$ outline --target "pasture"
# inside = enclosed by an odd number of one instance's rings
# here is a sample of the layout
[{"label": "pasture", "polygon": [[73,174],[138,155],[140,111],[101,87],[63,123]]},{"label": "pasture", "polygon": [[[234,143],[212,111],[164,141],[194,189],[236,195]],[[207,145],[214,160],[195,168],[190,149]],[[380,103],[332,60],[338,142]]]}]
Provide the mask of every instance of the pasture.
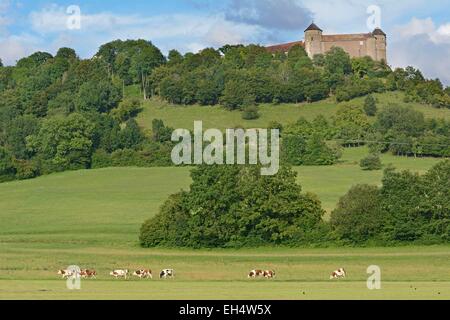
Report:
[{"label": "pasture", "polygon": [[[329,99],[312,103],[288,104],[281,104],[277,105],[269,104],[263,104],[259,106],[260,118],[255,120],[243,120],[240,111],[228,111],[222,107],[218,106],[176,106],[157,99],[150,100],[144,103],[143,110],[138,117],[137,121],[143,128],[151,128],[152,119],[162,119],[165,124],[173,128],[182,128],[193,129],[194,121],[198,120],[202,120],[205,129],[210,128],[216,128],[221,130],[238,127],[249,128],[266,128],[271,121],[277,121],[284,125],[292,123],[303,117],[310,121],[320,115],[322,115],[329,119],[335,115],[338,104],[331,98]],[[378,107],[381,110],[390,103],[394,103],[412,108],[423,113],[426,118],[439,118],[450,119],[450,109],[438,109],[417,103],[409,103],[407,104],[403,102],[404,94],[400,92],[389,92],[381,94],[374,94],[378,101]],[[359,105],[363,105],[365,98],[357,98],[348,103]]]},{"label": "pasture", "polygon": [[[296,249],[270,248],[250,250],[146,250],[134,247],[113,249],[104,247],[80,246],[69,246],[58,248],[51,244],[37,244],[31,245],[15,244],[7,246],[3,244],[0,286],[0,299],[229,299],[416,299],[450,299],[450,247],[409,247],[389,249]],[[164,280],[114,279],[108,276],[108,271],[118,267],[138,268],[144,265],[157,271],[168,266],[175,268],[178,276],[172,280]],[[74,263],[96,267],[99,274],[97,280],[81,280],[81,292],[67,290],[65,281],[58,278],[55,270],[60,266]],[[369,291],[366,286],[366,268],[372,264],[380,265],[382,272],[382,291]],[[260,279],[248,280],[245,275],[255,266],[277,269],[277,278],[273,280]],[[333,281],[328,280],[330,272],[340,265],[345,265],[348,273],[348,279]]]},{"label": "pasture", "polygon": [[[352,248],[310,249],[266,248],[238,250],[181,250],[143,249],[139,247],[137,239],[141,223],[156,213],[167,196],[189,186],[189,168],[111,168],[107,169],[59,173],[32,180],[0,184],[0,299],[393,299],[450,299],[450,247]],[[306,191],[316,193],[330,213],[340,197],[353,185],[359,183],[380,184],[383,171],[367,172],[360,169],[358,163],[368,152],[365,148],[346,149],[341,163],[330,167],[298,167],[298,180]],[[175,280],[115,280],[108,275],[112,269],[129,269],[152,268],[154,275],[164,268],[175,268],[177,275]],[[83,280],[81,292],[68,291],[63,280],[56,275],[57,270],[70,265],[96,269],[99,275],[97,280]],[[438,159],[417,159],[385,156],[382,163],[422,173],[438,162]],[[382,268],[383,290],[370,292],[366,287],[367,267],[374,264]],[[246,274],[253,268],[277,270],[276,280],[247,280]],[[328,281],[330,272],[344,266],[350,274],[346,280]]]}]

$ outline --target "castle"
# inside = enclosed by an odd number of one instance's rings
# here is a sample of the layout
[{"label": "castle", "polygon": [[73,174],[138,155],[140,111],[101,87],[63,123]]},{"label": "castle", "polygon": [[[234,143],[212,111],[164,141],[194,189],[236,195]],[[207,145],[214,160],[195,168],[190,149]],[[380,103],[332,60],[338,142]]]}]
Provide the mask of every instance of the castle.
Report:
[{"label": "castle", "polygon": [[304,47],[309,57],[312,58],[318,54],[323,54],[327,52],[333,47],[340,47],[352,57],[361,57],[368,56],[377,61],[385,61],[387,64],[387,36],[379,27],[370,33],[352,34],[328,35],[324,35],[322,30],[313,22],[305,31],[304,41],[300,41],[267,47],[267,50],[272,53],[281,52],[287,53],[289,49],[296,45],[300,45]]}]

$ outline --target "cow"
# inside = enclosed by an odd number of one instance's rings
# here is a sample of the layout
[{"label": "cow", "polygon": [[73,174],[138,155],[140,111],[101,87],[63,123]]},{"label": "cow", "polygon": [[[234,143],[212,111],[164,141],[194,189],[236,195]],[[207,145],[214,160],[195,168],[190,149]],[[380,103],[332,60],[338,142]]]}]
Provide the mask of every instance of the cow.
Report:
[{"label": "cow", "polygon": [[165,269],[161,271],[159,276],[161,280],[162,279],[173,278],[175,277],[175,273],[173,269]]},{"label": "cow", "polygon": [[330,276],[330,280],[337,279],[346,278],[347,274],[344,268],[340,268],[337,270],[332,272],[332,274]]},{"label": "cow", "polygon": [[57,274],[62,276],[62,279],[70,278],[70,277],[74,276],[74,272],[75,271],[71,270],[65,269],[67,270],[58,270],[58,273]]},{"label": "cow", "polygon": [[112,276],[116,278],[116,279],[119,278],[123,278],[127,279],[129,272],[126,268],[125,270],[115,270],[111,272],[110,271],[110,276]]},{"label": "cow", "polygon": [[276,274],[275,271],[271,270],[268,270],[264,271],[264,272],[263,276],[268,279],[272,279],[275,278]]},{"label": "cow", "polygon": [[141,279],[149,278],[152,279],[153,277],[152,275],[152,271],[150,270],[140,269],[142,270],[138,270],[133,273],[133,276],[139,277]]},{"label": "cow", "polygon": [[91,278],[95,279],[97,275],[96,271],[94,270],[84,269],[82,270],[81,271],[80,276],[83,278]]},{"label": "cow", "polygon": [[248,274],[248,278],[255,278],[264,276],[265,272],[262,270],[253,270]]}]

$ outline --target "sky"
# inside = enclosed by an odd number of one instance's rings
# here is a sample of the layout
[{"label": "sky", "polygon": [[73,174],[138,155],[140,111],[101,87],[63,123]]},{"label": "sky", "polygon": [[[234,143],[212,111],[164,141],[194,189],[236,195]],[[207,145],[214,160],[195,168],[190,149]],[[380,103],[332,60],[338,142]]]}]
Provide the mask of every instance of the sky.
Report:
[{"label": "sky", "polygon": [[91,58],[102,44],[117,39],[149,39],[165,53],[174,48],[182,52],[196,52],[207,47],[219,47],[225,44],[252,43],[267,45],[303,40],[303,30],[313,21],[329,34],[340,33],[364,33],[379,25],[388,35],[388,63],[395,68],[411,65],[422,70],[428,78],[440,78],[446,85],[450,85],[450,0],[273,0],[65,0],[0,0],[0,57],[5,65],[14,65],[17,60],[36,51],[45,51],[53,54],[61,47],[72,47],[83,58]]}]

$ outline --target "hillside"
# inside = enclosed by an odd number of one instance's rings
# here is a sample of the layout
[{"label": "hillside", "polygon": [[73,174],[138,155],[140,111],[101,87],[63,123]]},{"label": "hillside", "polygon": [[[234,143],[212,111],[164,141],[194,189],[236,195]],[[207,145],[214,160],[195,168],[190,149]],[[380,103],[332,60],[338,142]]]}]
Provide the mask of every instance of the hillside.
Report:
[{"label": "hillside", "polygon": [[[0,184],[0,242],[22,242],[55,243],[75,246],[88,243],[111,244],[122,246],[129,246],[137,243],[138,231],[143,221],[155,214],[169,195],[189,186],[190,181],[189,168],[111,168],[98,170],[86,170],[54,174],[30,180]],[[299,183],[303,186],[303,190],[317,194],[323,203],[324,208],[330,212],[334,207],[339,199],[352,185],[360,183],[379,184],[382,176],[382,171],[361,171],[358,161],[368,153],[365,148],[346,149],[342,161],[335,166],[319,167],[297,167]],[[438,162],[438,159],[424,158],[419,159],[396,157],[384,154],[382,162],[386,165],[390,163],[401,169],[410,169],[417,172],[423,172]]]},{"label": "hillside", "polygon": [[[242,119],[240,111],[229,111],[219,106],[186,106],[173,105],[158,99],[153,99],[145,102],[143,106],[143,110],[137,118],[138,124],[144,128],[151,128],[152,119],[162,119],[166,125],[175,128],[187,128],[192,129],[194,121],[198,120],[202,120],[205,128],[215,128],[222,129],[233,128],[238,126],[246,128],[254,128],[267,127],[271,121],[277,121],[284,125],[292,123],[303,117],[310,121],[319,115],[323,115],[328,119],[335,115],[339,105],[332,98],[322,101],[310,103],[290,104],[262,104],[259,109],[261,115],[260,119],[248,121]],[[429,119],[434,118],[442,118],[450,121],[450,109],[439,109],[426,105],[418,103],[404,103],[404,93],[400,92],[387,92],[373,95],[378,99],[380,111],[390,103],[394,103],[399,105],[408,107],[421,112]],[[356,98],[347,103],[359,105],[363,105],[365,98]],[[136,92],[130,91],[128,95],[135,96]]]}]

